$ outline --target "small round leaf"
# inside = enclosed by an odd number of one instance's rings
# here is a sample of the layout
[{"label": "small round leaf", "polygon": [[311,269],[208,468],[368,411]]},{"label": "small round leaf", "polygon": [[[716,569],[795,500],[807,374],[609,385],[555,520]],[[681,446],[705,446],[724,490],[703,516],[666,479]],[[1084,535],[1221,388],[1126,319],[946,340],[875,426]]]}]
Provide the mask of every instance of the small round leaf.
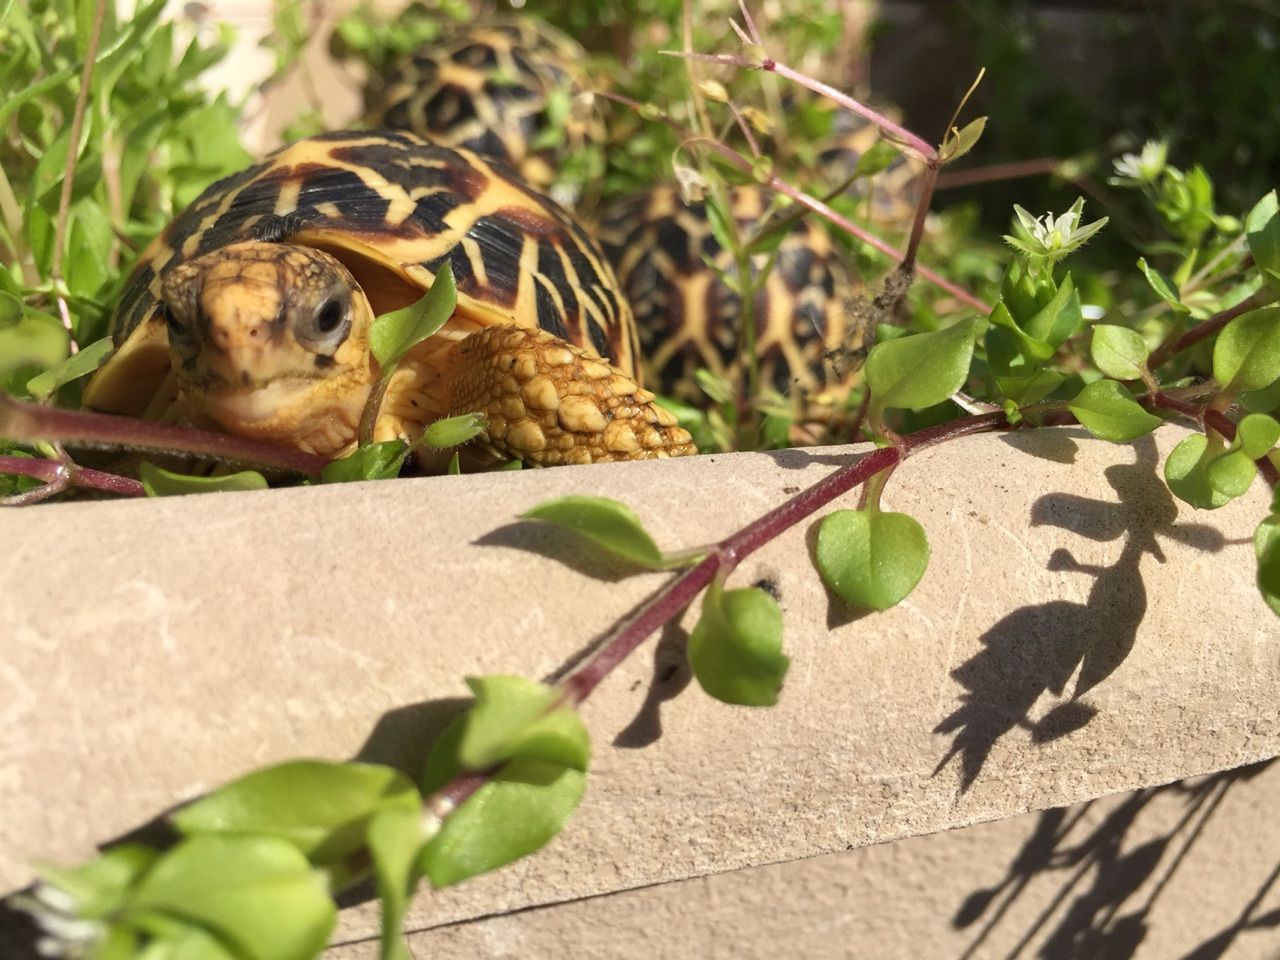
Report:
[{"label": "small round leaf", "polygon": [[713,583],[705,594],[700,618],[688,641],[688,657],[695,676],[705,692],[723,702],[748,706],[770,706],[776,703],[778,691],[789,666],[789,658],[781,652],[782,624],[781,612],[773,598],[756,587],[725,592],[718,584]]},{"label": "small round leaf", "polygon": [[434,887],[445,887],[498,868],[540,849],[563,828],[585,792],[586,773],[542,760],[519,759],[508,762],[457,809],[449,815],[421,853],[420,866]]},{"label": "small round leaf", "polygon": [[1117,380],[1135,380],[1142,376],[1148,352],[1145,340],[1135,331],[1122,326],[1098,324],[1094,326],[1091,347],[1091,352],[1094,362],[1102,373]]},{"label": "small round leaf", "polygon": [[940,331],[913,335],[878,344],[870,351],[865,366],[866,377],[871,392],[873,409],[904,408],[919,410],[943,402],[962,387],[968,375],[979,320],[975,317],[961,321]]},{"label": "small round leaf", "polygon": [[1166,459],[1164,469],[1165,479],[1171,491],[1182,500],[1195,507],[1203,509],[1216,509],[1232,499],[1211,484],[1208,477],[1208,466],[1223,453],[1221,448],[1211,448],[1204,434],[1193,434],[1179,443]]},{"label": "small round leaf", "polygon": [[257,471],[243,471],[223,476],[191,476],[168,471],[144,460],[139,467],[139,478],[148,496],[168,496],[220,492],[262,490],[268,487],[266,479]]},{"label": "small round leaf", "polygon": [[544,502],[525,512],[521,517],[547,521],[576,531],[594,541],[603,548],[636,564],[651,569],[661,569],[664,565],[663,555],[643,526],[638,516],[626,505],[608,498],[571,495]]},{"label": "small round leaf", "polygon": [[126,915],[142,911],[155,911],[204,926],[233,947],[237,955],[248,960],[311,960],[324,948],[337,916],[324,873],[312,867],[297,847],[278,838],[258,836],[203,836],[190,837],[165,853],[142,880],[125,909]]},{"label": "small round leaf", "polygon": [[820,525],[816,550],[818,568],[827,586],[849,605],[862,609],[885,610],[895,605],[911,593],[925,572],[929,557],[929,546],[924,529],[914,518],[902,513],[841,510],[828,515]]},{"label": "small round leaf", "polygon": [[416,810],[422,799],[413,783],[402,773],[383,765],[298,759],[249,773],[175,813],[171,818],[178,829],[188,835],[235,834],[259,834],[284,839],[318,864],[335,863],[363,845],[366,822],[377,811],[392,808]]},{"label": "small round leaf", "polygon": [[1265,414],[1250,414],[1242,418],[1237,427],[1237,439],[1246,455],[1252,460],[1257,460],[1272,450],[1280,439],[1280,422]]},{"label": "small round leaf", "polygon": [[1067,406],[1089,432],[1100,439],[1115,442],[1126,442],[1149,433],[1163,422],[1161,418],[1143,409],[1121,385],[1113,380],[1098,380],[1086,386]]},{"label": "small round leaf", "polygon": [[1248,312],[1230,322],[1218,335],[1213,354],[1213,375],[1225,390],[1236,392],[1259,390],[1280,379],[1280,308],[1273,307]]}]

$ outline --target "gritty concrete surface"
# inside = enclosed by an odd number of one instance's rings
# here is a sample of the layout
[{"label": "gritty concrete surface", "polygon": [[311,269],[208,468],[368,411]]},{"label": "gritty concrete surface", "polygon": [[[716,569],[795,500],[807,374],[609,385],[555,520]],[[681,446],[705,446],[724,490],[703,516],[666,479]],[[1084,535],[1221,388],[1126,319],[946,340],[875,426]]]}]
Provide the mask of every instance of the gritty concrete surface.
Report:
[{"label": "gritty concrete surface", "polygon": [[[780,595],[792,668],[776,710],[719,706],[687,682],[680,649],[692,616],[627,662],[583,708],[595,745],[588,795],[566,831],[541,853],[508,869],[415,901],[408,923],[416,929],[937,832],[1232,768],[1280,754],[1280,628],[1256,595],[1250,535],[1268,500],[1261,487],[1217,513],[1198,513],[1172,500],[1152,472],[1184,431],[1169,427],[1131,446],[1098,444],[1076,429],[964,439],[920,454],[896,472],[884,503],[917,516],[931,537],[931,567],[909,600],[886,614],[857,617],[827,596],[811,565],[812,519],[743,561],[730,586],[770,580]],[[462,705],[467,674],[550,675],[642,601],[667,575],[630,575],[568,534],[515,518],[534,503],[565,492],[607,494],[632,505],[667,549],[719,539],[851,459],[848,448],[112,503],[68,503],[0,514],[0,712],[1,884],[25,885],[33,858],[73,861],[221,782],[263,764],[303,755],[388,761],[416,773],[432,736]],[[337,939],[353,941],[377,930],[372,903],[345,910]]]},{"label": "gritty concrete surface", "polygon": [[[724,873],[440,927],[415,934],[408,939],[414,957],[514,958],[571,956],[580,960],[624,958],[771,958],[911,960],[1032,960],[1277,960],[1280,956],[1280,820],[1273,815],[1280,790],[1280,762],[1270,761],[1221,774],[952,831],[808,859]],[[326,960],[377,960],[376,942],[335,947]]]}]

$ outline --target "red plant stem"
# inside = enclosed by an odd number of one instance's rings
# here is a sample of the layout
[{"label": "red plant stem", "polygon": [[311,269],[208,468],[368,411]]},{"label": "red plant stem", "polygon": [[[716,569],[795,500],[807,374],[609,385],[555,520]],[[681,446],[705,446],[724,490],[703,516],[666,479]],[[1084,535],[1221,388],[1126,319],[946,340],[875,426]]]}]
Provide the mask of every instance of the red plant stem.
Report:
[{"label": "red plant stem", "polygon": [[879,449],[836,471],[716,545],[706,559],[676,577],[590,657],[560,682],[567,704],[579,705],[619,663],[652,633],[683,610],[718,574],[730,572],[741,560],[794,525],[883,470],[896,466],[909,456],[939,442],[1003,427],[1007,422],[1003,412],[971,417],[934,427],[903,438],[900,446]]},{"label": "red plant stem", "polygon": [[[76,466],[73,471],[71,485],[100,490],[123,496],[136,497],[146,495],[143,485],[137,480],[92,469]],[[49,482],[55,481],[66,467],[60,461],[41,458],[32,458],[8,456],[0,456],[0,474],[7,474],[29,476]]]},{"label": "red plant stem", "polygon": [[955,172],[943,173],[938,177],[937,190],[948,189],[994,181],[1001,181],[1053,173],[1061,166],[1062,160],[1053,156],[1022,161],[991,164]]},{"label": "red plant stem", "polygon": [[[1209,407],[1198,406],[1165,393],[1159,392],[1151,396],[1151,401],[1154,406],[1176,411],[1217,432],[1229,442],[1234,440],[1237,432],[1236,425],[1222,411]],[[1267,453],[1255,462],[1266,481],[1274,490],[1280,485],[1280,469]]]},{"label": "red plant stem", "polygon": [[[743,558],[826,505],[883,470],[898,465],[908,457],[938,443],[1009,426],[1003,411],[969,417],[925,429],[902,438],[897,446],[878,449],[833,472],[798,495],[717,544],[704,560],[673,578],[631,618],[626,621],[583,662],[559,682],[560,705],[579,706],[617,666],[659,628],[676,617],[717,575],[731,571]],[[463,772],[424,800],[425,811],[439,818],[446,817],[487,782],[494,771]]]},{"label": "red plant stem", "polygon": [[1172,357],[1216,333],[1233,320],[1246,313],[1266,305],[1274,299],[1264,287],[1234,306],[1216,314],[1183,333],[1175,339],[1171,338],[1155,350],[1148,359],[1147,364],[1148,368],[1154,371]]},{"label": "red plant stem", "polygon": [[767,58],[758,63],[745,57],[734,55],[693,53],[685,51],[660,51],[660,53],[689,59],[773,72],[804,87],[861,116],[874,124],[896,141],[906,146],[927,162],[937,156],[937,150],[922,138],[831,86],[808,76],[780,62]]},{"label": "red plant stem", "polygon": [[260,440],[189,428],[183,426],[82,410],[63,409],[14,400],[0,395],[0,437],[16,441],[50,441],[76,446],[137,449],[184,455],[200,455],[307,476],[316,476],[330,462],[328,458]]}]

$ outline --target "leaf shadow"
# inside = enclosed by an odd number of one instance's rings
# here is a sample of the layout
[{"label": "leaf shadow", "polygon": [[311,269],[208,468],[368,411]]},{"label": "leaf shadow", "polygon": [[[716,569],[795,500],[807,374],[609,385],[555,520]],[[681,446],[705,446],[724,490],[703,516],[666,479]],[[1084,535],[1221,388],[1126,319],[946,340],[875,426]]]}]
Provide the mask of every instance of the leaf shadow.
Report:
[{"label": "leaf shadow", "polygon": [[[1152,437],[1135,443],[1135,462],[1107,467],[1104,473],[1117,499],[1101,500],[1062,493],[1045,493],[1031,507],[1031,526],[1052,526],[1094,542],[1122,542],[1119,556],[1109,565],[1082,564],[1065,548],[1055,549],[1047,561],[1047,570],[1088,575],[1094,579],[1085,603],[1053,600],[1016,609],[991,626],[980,639],[983,649],[950,674],[963,688],[959,706],[936,726],[933,732],[954,734],[949,750],[936,765],[935,774],[959,757],[962,794],[974,784],[997,741],[1015,729],[1027,730],[1033,743],[1045,744],[1085,727],[1098,710],[1080,699],[1112,675],[1132,651],[1148,607],[1140,563],[1147,554],[1163,564],[1165,557],[1159,541],[1162,537],[1213,553],[1225,547],[1225,539],[1212,527],[1176,522],[1178,511],[1171,494],[1154,472],[1159,458]],[[1034,721],[1030,715],[1046,691],[1062,697],[1073,675],[1077,680],[1068,700]]]},{"label": "leaf shadow", "polygon": [[[1093,823],[1095,802],[1040,812],[1033,830],[996,884],[970,892],[952,915],[951,926],[960,931],[986,919],[958,960],[996,956],[987,946],[992,934],[1034,882],[1059,877],[1061,885],[1004,956],[1008,960],[1029,954],[1033,941],[1044,932],[1034,951],[1037,956],[1059,960],[1128,960],[1149,933],[1153,907],[1233,786],[1258,775],[1276,761],[1268,760],[1201,778],[1140,790],[1128,795],[1099,822]],[[1278,865],[1229,926],[1183,956],[1180,960],[1218,960],[1243,932],[1280,926],[1280,910],[1255,915],[1265,896],[1280,878]],[[1182,794],[1185,806],[1175,825],[1152,838],[1143,818],[1154,801]],[[1141,900],[1131,903],[1144,889],[1148,891]]]},{"label": "leaf shadow", "polygon": [[675,620],[665,626],[653,654],[653,673],[644,701],[634,717],[613,739],[612,746],[627,749],[638,749],[650,746],[658,741],[663,733],[661,713],[662,705],[676,697],[686,689],[693,680],[693,674],[687,656],[688,633]]},{"label": "leaf shadow", "polygon": [[644,568],[615,555],[586,537],[556,524],[535,520],[519,520],[501,526],[472,541],[475,546],[504,547],[528,552],[563,564],[581,575],[605,582],[617,582],[644,571]]}]

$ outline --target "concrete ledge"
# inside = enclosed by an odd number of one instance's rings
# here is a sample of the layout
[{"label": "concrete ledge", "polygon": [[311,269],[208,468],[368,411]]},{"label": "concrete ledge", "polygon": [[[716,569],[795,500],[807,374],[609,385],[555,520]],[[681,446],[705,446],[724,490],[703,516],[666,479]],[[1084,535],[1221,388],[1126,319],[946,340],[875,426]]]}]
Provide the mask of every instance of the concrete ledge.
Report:
[{"label": "concrete ledge", "polygon": [[[808,859],[728,872],[434,928],[409,937],[415,957],[573,957],[577,960],[612,960],[630,957],[741,960],[802,957],[806,960],[982,960],[986,958],[1087,958],[1091,960],[1277,960],[1280,940],[1280,821],[1271,814],[1280,791],[1280,763],[1273,761],[1214,775],[952,831]],[[332,949],[325,960],[377,960],[375,940]]]},{"label": "concrete ledge", "polygon": [[[1076,429],[973,438],[927,452],[897,472],[885,501],[920,518],[933,544],[930,570],[909,602],[886,614],[855,618],[828,599],[811,565],[805,533],[795,530],[744,562],[733,583],[770,579],[780,591],[793,667],[779,708],[767,712],[726,708],[686,684],[677,627],[625,666],[584,709],[597,748],[587,798],[566,832],[535,858],[457,889],[419,897],[408,923],[414,929],[930,833],[1236,767],[1280,754],[1280,628],[1255,593],[1250,535],[1268,500],[1263,489],[1216,513],[1196,513],[1172,501],[1152,470],[1184,432],[1169,427],[1131,447],[1097,443]],[[0,827],[0,883],[24,885],[32,858],[76,859],[183,800],[262,763],[303,755],[374,758],[416,770],[431,735],[459,708],[466,673],[550,674],[663,582],[661,574],[628,577],[560,533],[511,519],[545,497],[574,492],[614,495],[635,507],[665,546],[693,545],[720,537],[847,460],[850,450],[833,449],[125,503],[68,504],[0,514],[5,563],[0,600],[0,750],[6,814]],[[377,930],[371,903],[345,911],[338,940],[357,940]]]}]

